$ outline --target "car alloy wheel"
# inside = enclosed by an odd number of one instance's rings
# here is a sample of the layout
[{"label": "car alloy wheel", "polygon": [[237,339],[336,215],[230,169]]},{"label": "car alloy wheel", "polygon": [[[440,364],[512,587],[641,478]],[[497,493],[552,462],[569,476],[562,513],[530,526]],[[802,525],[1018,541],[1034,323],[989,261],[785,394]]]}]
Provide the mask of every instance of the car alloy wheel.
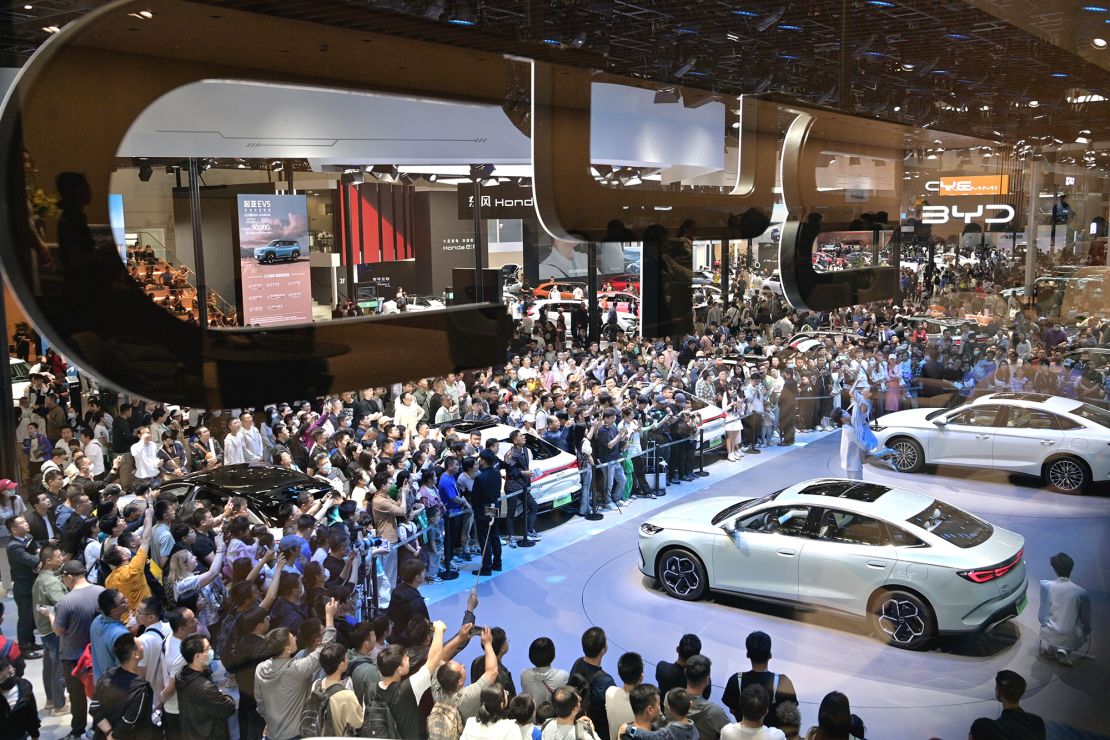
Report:
[{"label": "car alloy wheel", "polygon": [[659,570],[659,578],[668,594],[682,600],[694,601],[700,599],[705,593],[707,586],[707,579],[704,567],[700,561],[690,552],[682,549],[668,551],[661,559]]},{"label": "car alloy wheel", "polygon": [[915,595],[902,591],[893,591],[882,595],[873,602],[872,615],[873,624],[879,634],[888,644],[906,649],[917,649],[924,645],[932,636],[931,626],[932,616],[929,607]]},{"label": "car alloy wheel", "polygon": [[300,255],[300,251],[294,250],[291,255],[293,260],[299,259]]},{"label": "car alloy wheel", "polygon": [[1046,477],[1050,486],[1056,490],[1065,493],[1079,493],[1085,488],[1088,476],[1086,470],[1080,462],[1072,458],[1065,457],[1055,460],[1049,464]]},{"label": "car alloy wheel", "polygon": [[913,439],[903,438],[897,440],[891,444],[892,453],[891,460],[899,471],[911,473],[919,471],[923,465],[923,448]]},{"label": "car alloy wheel", "polygon": [[275,260],[275,253],[266,253],[263,258],[263,262],[268,263],[273,263]]}]

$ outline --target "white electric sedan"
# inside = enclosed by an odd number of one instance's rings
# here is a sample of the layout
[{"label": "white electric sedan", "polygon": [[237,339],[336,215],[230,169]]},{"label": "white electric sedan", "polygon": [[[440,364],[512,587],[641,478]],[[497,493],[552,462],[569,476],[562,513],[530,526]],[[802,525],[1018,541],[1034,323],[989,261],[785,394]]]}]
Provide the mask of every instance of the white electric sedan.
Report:
[{"label": "white electric sedan", "polygon": [[639,535],[640,571],[656,580],[668,595],[683,600],[698,600],[712,590],[799,606],[835,610],[867,618],[872,633],[889,644],[906,649],[921,649],[936,635],[984,631],[1019,614],[1027,602],[1023,536],[999,528],[931,496],[867,482],[836,479],[809,480],[760,498],[725,497],[708,499],[667,509],[642,524]]},{"label": "white electric sedan", "polygon": [[877,420],[875,430],[879,442],[895,450],[891,461],[903,472],[919,472],[927,463],[999,469],[1040,477],[1052,489],[1065,493],[1082,493],[1092,481],[1106,480],[1110,475],[1110,412],[1074,399],[1034,393],[1006,393],[987,394],[955,409],[909,409],[885,415]]}]

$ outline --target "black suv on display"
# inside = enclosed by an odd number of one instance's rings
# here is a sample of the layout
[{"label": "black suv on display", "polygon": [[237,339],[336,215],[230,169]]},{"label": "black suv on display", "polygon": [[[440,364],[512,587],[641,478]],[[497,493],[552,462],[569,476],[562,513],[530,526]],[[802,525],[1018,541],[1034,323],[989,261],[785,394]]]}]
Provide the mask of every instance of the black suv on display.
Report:
[{"label": "black suv on display", "polygon": [[299,472],[276,466],[258,463],[246,463],[226,466],[194,473],[162,485],[158,492],[174,494],[180,505],[200,501],[217,515],[231,497],[240,496],[246,499],[252,523],[261,523],[272,529],[277,525],[278,512],[283,503],[297,502],[305,492],[314,500],[321,498],[332,490],[327,483]]}]

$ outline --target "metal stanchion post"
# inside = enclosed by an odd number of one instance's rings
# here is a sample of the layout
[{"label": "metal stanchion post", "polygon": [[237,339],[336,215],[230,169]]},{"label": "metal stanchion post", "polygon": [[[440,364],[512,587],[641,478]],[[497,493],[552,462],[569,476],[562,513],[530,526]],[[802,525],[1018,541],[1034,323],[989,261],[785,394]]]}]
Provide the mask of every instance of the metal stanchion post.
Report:
[{"label": "metal stanchion post", "polygon": [[653,493],[657,496],[666,496],[666,485],[660,486],[660,464],[658,452],[658,443],[653,438],[651,450],[652,448],[654,482]]},{"label": "metal stanchion post", "polygon": [[705,452],[704,431],[703,429],[699,429],[699,448],[698,452],[699,462],[699,470],[695,471],[694,476],[703,477],[709,476],[709,472],[705,471],[704,456]]}]

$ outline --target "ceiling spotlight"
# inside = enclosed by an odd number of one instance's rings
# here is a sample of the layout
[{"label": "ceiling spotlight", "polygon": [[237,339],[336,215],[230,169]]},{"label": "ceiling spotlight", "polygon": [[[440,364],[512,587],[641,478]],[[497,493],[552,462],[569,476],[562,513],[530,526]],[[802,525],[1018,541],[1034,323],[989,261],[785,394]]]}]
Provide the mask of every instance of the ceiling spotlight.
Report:
[{"label": "ceiling spotlight", "polygon": [[438,175],[433,173],[433,174],[428,175],[426,179],[430,182],[436,182],[438,179]]},{"label": "ceiling spotlight", "polygon": [[28,4],[23,6],[24,10],[32,10],[33,8],[33,6]]},{"label": "ceiling spotlight", "polygon": [[61,29],[57,26],[53,25],[49,25],[51,26],[41,27],[43,31],[49,34],[59,33]]},{"label": "ceiling spotlight", "polygon": [[1038,100],[1031,100],[1028,102],[1028,106],[1032,108],[1037,108],[1040,104]]},{"label": "ceiling spotlight", "polygon": [[1087,145],[1091,143],[1090,137],[1081,135],[1075,139],[1075,143]]},{"label": "ceiling spotlight", "polygon": [[903,108],[899,105],[897,105],[893,107],[893,111],[896,112],[900,112],[902,109]]},{"label": "ceiling spotlight", "polygon": [[570,45],[574,48],[581,48],[585,45],[588,38],[588,33],[585,31],[581,31],[571,40]]},{"label": "ceiling spotlight", "polygon": [[758,32],[763,32],[776,24],[785,14],[786,10],[786,6],[779,6],[764,16],[760,18],[755,27]]},{"label": "ceiling spotlight", "polygon": [[693,69],[697,62],[696,57],[690,57],[683,63],[674,70],[673,75],[677,78],[682,78]]},{"label": "ceiling spotlight", "polygon": [[901,63],[900,67],[904,71],[912,71],[915,69],[915,65],[912,63]]},{"label": "ceiling spotlight", "polygon": [[1101,50],[1106,49],[1108,45],[1107,39],[1096,37],[1091,39],[1091,45],[1095,48]]}]

